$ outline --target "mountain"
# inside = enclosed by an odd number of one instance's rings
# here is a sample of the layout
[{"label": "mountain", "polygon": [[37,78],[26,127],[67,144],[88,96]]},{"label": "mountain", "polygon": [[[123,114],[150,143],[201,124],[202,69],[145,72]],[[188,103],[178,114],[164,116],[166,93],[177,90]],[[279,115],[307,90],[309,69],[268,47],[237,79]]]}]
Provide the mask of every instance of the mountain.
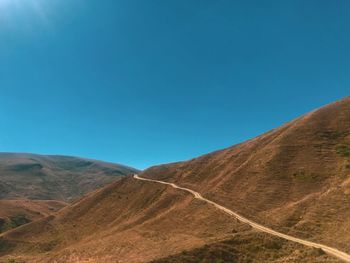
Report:
[{"label": "mountain", "polygon": [[316,110],[265,134],[239,145],[200,157],[187,162],[155,167],[146,171],[143,176],[177,183],[182,186],[196,190],[208,198],[263,224],[294,235],[335,245],[346,250],[350,250],[350,215],[350,96],[320,109]]},{"label": "mountain", "polygon": [[30,200],[0,200],[0,233],[1,233],[28,223],[48,216],[56,212],[68,204],[63,202],[50,200],[46,201]]},{"label": "mountain", "polygon": [[[273,262],[339,262],[336,258],[326,255],[322,250],[312,249],[259,232],[233,218],[205,202],[194,198],[186,192],[158,183],[135,180],[131,175],[92,193],[55,214],[0,235],[0,260],[12,258],[34,262],[113,262]],[[350,253],[350,147],[350,96],[303,116],[280,127],[241,144],[187,161],[153,167],[141,173],[140,177],[167,181],[199,192],[204,196],[260,224],[290,235],[334,247],[345,252]]]},{"label": "mountain", "polygon": [[88,192],[104,186],[129,174],[135,173],[137,170],[129,167],[98,161],[74,157],[41,155],[16,153],[0,153],[0,199],[24,199],[47,200],[59,200],[69,202],[78,198]]}]

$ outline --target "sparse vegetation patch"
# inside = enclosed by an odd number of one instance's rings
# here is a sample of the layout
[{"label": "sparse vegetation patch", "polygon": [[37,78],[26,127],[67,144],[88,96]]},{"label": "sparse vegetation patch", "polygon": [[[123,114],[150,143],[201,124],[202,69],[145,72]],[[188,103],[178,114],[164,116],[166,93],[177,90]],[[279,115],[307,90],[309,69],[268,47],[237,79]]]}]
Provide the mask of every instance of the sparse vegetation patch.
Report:
[{"label": "sparse vegetation patch", "polygon": [[345,167],[346,167],[347,170],[350,170],[350,142],[344,142],[337,145],[336,146],[336,153],[339,155],[348,159],[348,162]]},{"label": "sparse vegetation patch", "polygon": [[348,142],[345,143],[337,144],[336,149],[337,154],[342,155],[340,156],[345,157],[349,158],[350,156],[350,143]]},{"label": "sparse vegetation patch", "polygon": [[317,180],[321,178],[318,174],[305,172],[306,171],[296,171],[298,172],[294,172],[293,175],[292,175],[295,180],[300,181],[313,181]]}]

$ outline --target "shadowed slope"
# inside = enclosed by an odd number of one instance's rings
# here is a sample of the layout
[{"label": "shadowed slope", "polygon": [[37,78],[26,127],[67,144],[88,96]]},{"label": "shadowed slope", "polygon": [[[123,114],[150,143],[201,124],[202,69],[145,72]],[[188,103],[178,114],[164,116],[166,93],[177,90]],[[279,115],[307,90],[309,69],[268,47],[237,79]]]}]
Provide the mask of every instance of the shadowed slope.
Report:
[{"label": "shadowed slope", "polygon": [[11,229],[45,217],[51,214],[56,212],[68,204],[58,201],[53,201],[15,200],[0,200],[0,233]]},{"label": "shadowed slope", "polygon": [[335,258],[330,258],[320,250],[314,249],[305,249],[305,247],[276,238],[263,233],[246,232],[234,235],[233,237],[218,242],[210,243],[202,247],[190,250],[161,259],[152,261],[152,263],[228,263],[226,262],[235,263],[259,263],[263,262],[286,263],[308,263],[312,262],[323,263],[340,262]]}]

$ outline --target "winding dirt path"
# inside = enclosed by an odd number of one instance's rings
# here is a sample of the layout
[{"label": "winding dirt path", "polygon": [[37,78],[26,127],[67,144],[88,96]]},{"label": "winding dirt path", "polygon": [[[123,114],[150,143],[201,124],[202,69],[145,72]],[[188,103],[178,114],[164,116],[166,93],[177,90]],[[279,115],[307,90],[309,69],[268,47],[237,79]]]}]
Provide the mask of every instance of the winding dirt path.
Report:
[{"label": "winding dirt path", "polygon": [[272,235],[278,237],[310,247],[321,249],[328,254],[344,261],[350,263],[350,255],[335,248],[329,247],[328,246],[298,238],[284,234],[264,226],[254,222],[238,214],[233,211],[210,200],[201,196],[201,194],[193,190],[187,188],[181,187],[173,183],[169,183],[164,181],[156,180],[152,179],[142,178],[135,174],[134,177],[135,179],[145,181],[151,182],[158,183],[171,186],[174,188],[189,192],[197,199],[204,201],[214,206],[218,209],[234,217],[243,223],[250,225],[253,228],[258,230]]}]

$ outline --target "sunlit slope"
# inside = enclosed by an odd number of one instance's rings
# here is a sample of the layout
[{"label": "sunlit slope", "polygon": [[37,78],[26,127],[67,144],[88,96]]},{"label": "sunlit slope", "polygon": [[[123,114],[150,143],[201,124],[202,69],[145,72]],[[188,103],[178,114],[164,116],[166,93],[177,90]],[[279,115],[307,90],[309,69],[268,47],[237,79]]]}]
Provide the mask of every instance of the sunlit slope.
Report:
[{"label": "sunlit slope", "polygon": [[54,200],[71,201],[79,197],[88,192],[101,187],[114,181],[126,175],[134,173],[136,170],[132,168],[120,165],[74,157],[58,156],[49,156],[29,154],[0,153],[0,199],[19,199]]},{"label": "sunlit slope", "polygon": [[256,221],[291,234],[336,245],[340,248],[350,251],[350,185],[350,97],[339,101],[305,115],[279,128],[251,140],[224,150],[212,153],[186,162],[160,166],[149,169],[140,175],[145,177],[161,179],[167,181],[196,190],[209,198]]}]

